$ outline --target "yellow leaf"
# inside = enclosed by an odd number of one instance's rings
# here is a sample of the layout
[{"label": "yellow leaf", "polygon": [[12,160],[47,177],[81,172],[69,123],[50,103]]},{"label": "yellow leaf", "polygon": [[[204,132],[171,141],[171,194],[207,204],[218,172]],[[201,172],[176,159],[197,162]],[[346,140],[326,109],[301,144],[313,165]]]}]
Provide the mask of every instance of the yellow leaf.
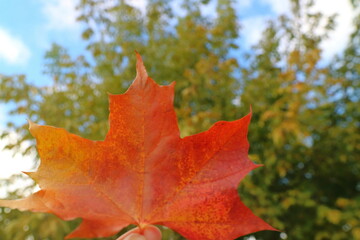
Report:
[{"label": "yellow leaf", "polygon": [[338,198],[336,202],[336,205],[342,208],[347,207],[345,206],[349,205],[350,201],[349,199],[343,198]]},{"label": "yellow leaf", "polygon": [[328,221],[334,224],[338,224],[340,222],[341,218],[341,212],[338,210],[334,210],[335,209],[331,210],[328,210],[326,218],[327,216]]},{"label": "yellow leaf", "polygon": [[358,228],[354,228],[352,231],[352,235],[354,236],[354,239],[360,239],[360,228],[356,227]]}]

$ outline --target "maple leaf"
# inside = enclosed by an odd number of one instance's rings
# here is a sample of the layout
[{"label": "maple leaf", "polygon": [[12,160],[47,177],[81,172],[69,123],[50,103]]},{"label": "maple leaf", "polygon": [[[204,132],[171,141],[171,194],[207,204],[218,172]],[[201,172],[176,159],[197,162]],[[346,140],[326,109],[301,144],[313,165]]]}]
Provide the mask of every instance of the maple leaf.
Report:
[{"label": "maple leaf", "polygon": [[91,141],[67,132],[66,130],[49,126],[41,126],[30,122],[30,132],[36,138],[38,152],[41,159],[41,164],[36,172],[26,173],[38,183],[41,190],[24,199],[16,200],[0,200],[0,205],[29,211],[52,213],[65,220],[69,220],[80,217],[84,221],[67,238],[81,237],[86,238],[112,236],[131,223],[141,227],[151,224],[164,225],[178,232],[188,239],[195,240],[233,239],[257,231],[275,229],[253,214],[240,200],[237,190],[237,185],[244,176],[259,165],[254,164],[247,156],[249,145],[247,139],[247,133],[251,114],[232,122],[221,121],[212,126],[209,130],[192,136],[180,138],[176,117],[173,107],[174,83],[167,86],[159,86],[148,76],[140,55],[137,53],[136,78],[126,93],[119,95],[110,95],[110,128],[104,141]]}]

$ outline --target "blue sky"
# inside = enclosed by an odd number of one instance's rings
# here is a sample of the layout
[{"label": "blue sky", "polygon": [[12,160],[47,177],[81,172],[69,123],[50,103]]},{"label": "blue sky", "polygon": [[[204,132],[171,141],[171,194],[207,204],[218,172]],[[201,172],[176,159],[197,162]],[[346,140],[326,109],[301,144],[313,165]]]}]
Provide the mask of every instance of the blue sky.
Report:
[{"label": "blue sky", "polygon": [[41,84],[45,79],[42,74],[43,68],[43,58],[45,51],[49,49],[52,42],[56,42],[70,48],[73,52],[83,47],[80,38],[80,25],[75,22],[76,13],[73,2],[76,1],[62,0],[64,1],[29,0],[25,1],[21,0],[14,0],[8,1],[4,0],[0,0],[0,74],[15,74],[24,73],[28,76],[30,81]]},{"label": "blue sky", "polygon": [[[77,14],[75,7],[77,0],[0,0],[0,74],[10,75],[15,74],[27,74],[27,80],[39,85],[45,85],[48,79],[42,75],[45,51],[49,48],[54,41],[67,48],[74,54],[81,52],[84,48],[84,43],[80,40],[81,26],[75,21]],[[248,47],[256,43],[260,37],[265,25],[265,21],[270,18],[289,11],[290,5],[288,0],[237,0],[236,7],[242,27],[242,43]],[[327,14],[338,13],[338,28],[323,45],[325,58],[329,59],[335,54],[340,52],[346,45],[351,29],[351,20],[355,13],[351,7],[348,0],[317,0],[315,9]],[[11,152],[1,150],[4,141],[0,144],[0,161],[4,160],[0,168],[0,177],[7,177],[11,174],[29,170],[32,167],[29,160],[20,156],[13,157]],[[6,113],[6,106],[0,104],[0,133],[8,117]],[[128,0],[128,2],[145,11],[146,5],[146,0]],[[211,16],[213,10],[211,6],[204,10]]]}]

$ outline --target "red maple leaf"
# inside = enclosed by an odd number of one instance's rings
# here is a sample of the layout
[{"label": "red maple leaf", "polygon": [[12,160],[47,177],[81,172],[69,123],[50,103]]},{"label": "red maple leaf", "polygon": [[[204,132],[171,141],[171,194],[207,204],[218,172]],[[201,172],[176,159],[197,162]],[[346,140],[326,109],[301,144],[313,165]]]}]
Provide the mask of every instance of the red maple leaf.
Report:
[{"label": "red maple leaf", "polygon": [[251,212],[240,200],[237,190],[238,183],[249,172],[259,166],[250,161],[247,155],[249,146],[247,139],[247,133],[251,114],[232,122],[221,121],[212,126],[209,130],[189,137],[180,138],[176,116],[173,108],[174,84],[167,86],[159,86],[148,76],[140,56],[137,54],[137,76],[126,93],[119,95],[110,95],[110,129],[104,141],[91,141],[67,132],[64,129],[30,123],[30,132],[36,139],[41,162],[37,172],[26,173],[39,184],[41,190],[24,199],[16,200],[0,200],[1,206],[37,212],[52,213],[67,221],[79,217],[83,219],[81,225],[66,238],[84,237],[82,238],[101,237],[113,235],[130,224],[137,224],[140,228],[150,224],[164,225],[178,232],[188,239],[195,240],[233,239],[243,235],[262,230],[275,230]]}]

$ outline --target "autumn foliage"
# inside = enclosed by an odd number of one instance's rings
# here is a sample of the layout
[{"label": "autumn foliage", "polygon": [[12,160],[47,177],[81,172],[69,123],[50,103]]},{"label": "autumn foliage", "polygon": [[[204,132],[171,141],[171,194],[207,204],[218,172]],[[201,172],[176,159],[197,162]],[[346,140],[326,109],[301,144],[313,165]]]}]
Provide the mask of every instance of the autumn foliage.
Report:
[{"label": "autumn foliage", "polygon": [[67,132],[66,130],[49,126],[41,126],[30,122],[30,132],[36,139],[41,162],[37,172],[26,173],[39,184],[41,190],[24,199],[18,200],[1,200],[0,205],[29,211],[52,213],[65,220],[70,220],[79,217],[83,219],[81,225],[66,238],[82,237],[86,238],[112,236],[131,223],[141,228],[151,224],[164,225],[178,232],[189,240],[233,239],[257,231],[274,229],[254,214],[241,202],[237,192],[237,184],[248,173],[259,166],[250,161],[248,155],[249,144],[247,140],[248,127],[251,117],[251,113],[241,119],[230,122],[221,121],[215,124],[207,131],[181,139],[173,106],[174,84],[167,86],[159,86],[148,76],[140,56],[137,55],[137,75],[133,83],[125,94],[109,96],[110,104],[110,128],[104,141],[92,141]]}]

